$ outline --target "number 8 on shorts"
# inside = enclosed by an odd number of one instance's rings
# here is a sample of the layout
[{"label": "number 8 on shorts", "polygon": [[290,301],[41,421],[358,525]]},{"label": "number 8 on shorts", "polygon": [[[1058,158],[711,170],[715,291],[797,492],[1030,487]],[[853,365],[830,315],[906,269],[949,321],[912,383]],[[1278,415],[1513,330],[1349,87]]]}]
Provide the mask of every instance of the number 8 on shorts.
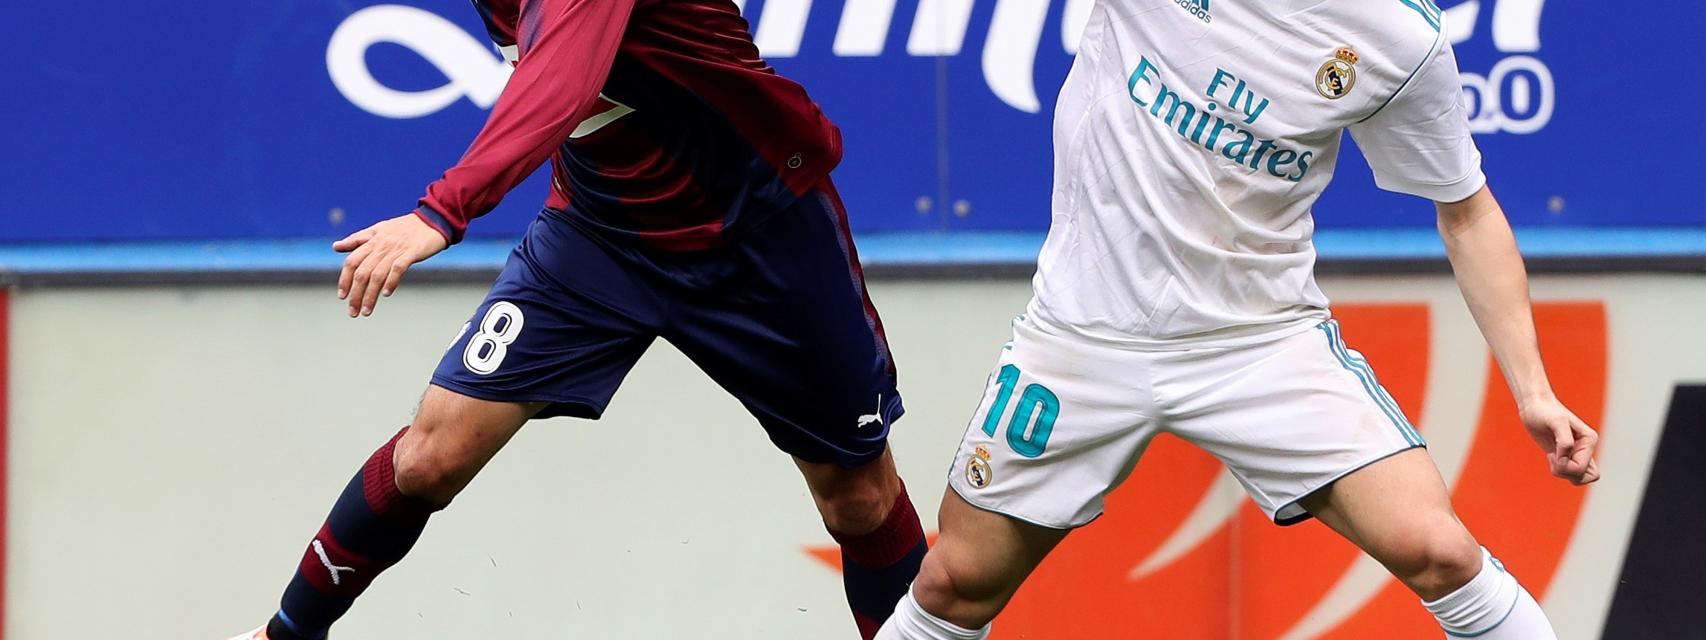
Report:
[{"label": "number 8 on shorts", "polygon": [[470,338],[463,354],[463,363],[468,370],[479,375],[488,375],[496,371],[508,353],[508,346],[517,339],[524,325],[524,316],[517,306],[507,301],[500,301],[493,304],[480,321],[479,331]]}]

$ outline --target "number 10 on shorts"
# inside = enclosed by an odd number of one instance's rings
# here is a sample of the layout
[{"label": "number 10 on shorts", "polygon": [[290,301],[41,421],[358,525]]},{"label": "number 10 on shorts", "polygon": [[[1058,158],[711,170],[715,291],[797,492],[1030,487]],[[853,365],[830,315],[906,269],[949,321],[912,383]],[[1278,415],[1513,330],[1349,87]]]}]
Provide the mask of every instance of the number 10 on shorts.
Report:
[{"label": "number 10 on shorts", "polygon": [[[1020,397],[1006,428],[1006,439],[1009,446],[1015,453],[1028,458],[1035,458],[1043,453],[1059,413],[1059,401],[1055,394],[1042,385],[1033,383],[1026,387]],[[982,428],[985,435],[994,436],[1013,399],[1013,393],[1021,374],[1019,368],[1012,364],[1006,364],[1001,368],[996,380],[999,390],[988,412]]]}]

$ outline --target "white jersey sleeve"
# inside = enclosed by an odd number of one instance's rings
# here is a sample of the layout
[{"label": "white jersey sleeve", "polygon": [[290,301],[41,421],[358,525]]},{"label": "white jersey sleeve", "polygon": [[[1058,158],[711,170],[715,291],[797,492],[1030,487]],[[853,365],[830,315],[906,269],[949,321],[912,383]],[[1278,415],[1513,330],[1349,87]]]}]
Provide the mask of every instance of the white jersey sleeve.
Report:
[{"label": "white jersey sleeve", "polygon": [[1481,190],[1486,180],[1481,168],[1481,155],[1472,138],[1462,98],[1462,87],[1454,54],[1449,42],[1442,37],[1410,78],[1386,104],[1365,120],[1349,127],[1351,133],[1373,171],[1376,183],[1381,189],[1419,196],[1438,202],[1458,202]]}]

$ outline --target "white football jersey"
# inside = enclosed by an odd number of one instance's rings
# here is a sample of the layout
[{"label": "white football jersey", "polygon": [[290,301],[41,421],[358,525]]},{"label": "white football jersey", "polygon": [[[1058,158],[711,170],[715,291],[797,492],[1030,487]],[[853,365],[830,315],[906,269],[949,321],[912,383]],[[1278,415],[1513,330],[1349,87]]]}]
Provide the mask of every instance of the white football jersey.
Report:
[{"label": "white football jersey", "polygon": [[1051,228],[1039,261],[1030,313],[1041,321],[1086,337],[1150,347],[1249,344],[1315,326],[1327,317],[1328,300],[1314,282],[1311,206],[1332,179],[1343,130],[1351,131],[1382,188],[1449,203],[1472,196],[1485,182],[1461,100],[1461,83],[1439,9],[1428,0],[1098,0],[1073,67],[1060,93],[1054,122],[1055,168]]}]

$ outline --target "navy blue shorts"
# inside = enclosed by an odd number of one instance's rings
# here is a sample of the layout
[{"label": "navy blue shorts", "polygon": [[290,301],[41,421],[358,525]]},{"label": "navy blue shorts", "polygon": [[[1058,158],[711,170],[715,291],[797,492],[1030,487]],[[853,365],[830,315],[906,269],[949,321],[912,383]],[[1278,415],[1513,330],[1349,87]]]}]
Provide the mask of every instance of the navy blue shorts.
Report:
[{"label": "navy blue shorts", "polygon": [[529,228],[487,296],[436,369],[432,383],[462,394],[492,401],[549,403],[538,417],[565,415],[597,419],[628,372],[656,337],[669,341],[752,412],[779,449],[810,462],[857,466],[882,454],[890,425],[904,413],[893,364],[878,315],[870,302],[840,200],[827,185],[748,229],[725,247],[689,252],[651,251],[590,232],[563,213],[547,209]]}]

